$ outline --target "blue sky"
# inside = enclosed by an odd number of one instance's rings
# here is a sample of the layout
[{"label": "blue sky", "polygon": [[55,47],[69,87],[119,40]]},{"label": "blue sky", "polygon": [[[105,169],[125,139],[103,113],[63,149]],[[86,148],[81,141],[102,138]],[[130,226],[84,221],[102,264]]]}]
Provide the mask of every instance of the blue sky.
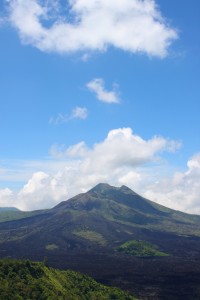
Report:
[{"label": "blue sky", "polygon": [[184,1],[160,0],[154,1],[146,0],[106,1],[72,0],[70,10],[65,1],[10,0],[1,2],[0,7],[0,129],[0,207],[13,205],[25,210],[51,207],[60,201],[86,190],[101,181],[116,185],[125,184],[146,197],[173,208],[200,214],[199,182],[200,176],[200,140],[199,136],[200,122],[199,114],[200,108],[200,39],[199,35],[200,21],[200,4],[198,0]]}]

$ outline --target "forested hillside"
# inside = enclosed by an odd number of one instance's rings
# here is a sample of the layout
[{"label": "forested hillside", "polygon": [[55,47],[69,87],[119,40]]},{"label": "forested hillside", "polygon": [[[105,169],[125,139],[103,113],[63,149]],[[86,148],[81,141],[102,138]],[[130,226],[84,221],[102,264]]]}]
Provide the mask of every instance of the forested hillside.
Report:
[{"label": "forested hillside", "polygon": [[50,268],[44,263],[38,263],[27,260],[14,260],[4,259],[0,261],[0,300],[26,300],[30,299],[37,300],[65,300],[105,300],[113,299],[124,300],[134,300],[135,298],[128,294],[116,288],[111,288],[97,283],[96,281],[89,277],[73,271],[62,271]]}]

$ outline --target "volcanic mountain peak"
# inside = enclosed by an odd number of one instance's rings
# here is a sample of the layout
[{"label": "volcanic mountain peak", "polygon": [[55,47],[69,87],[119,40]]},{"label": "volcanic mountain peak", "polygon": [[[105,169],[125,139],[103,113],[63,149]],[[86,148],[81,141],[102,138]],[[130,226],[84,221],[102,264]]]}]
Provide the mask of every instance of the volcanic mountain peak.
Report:
[{"label": "volcanic mountain peak", "polygon": [[98,184],[91,189],[90,191],[97,191],[95,192],[104,191],[110,189],[115,189],[117,188],[106,183],[100,183]]},{"label": "volcanic mountain peak", "polygon": [[106,183],[100,183],[98,184],[87,192],[90,194],[106,195],[109,194],[113,192],[117,192],[122,188],[118,187],[112,186]]},{"label": "volcanic mountain peak", "polygon": [[134,191],[132,190],[128,187],[124,185],[123,185],[118,189],[122,192],[128,194],[133,194],[131,195],[139,196],[139,194],[138,194]]},{"label": "volcanic mountain peak", "polygon": [[146,214],[155,216],[156,215],[163,215],[162,208],[161,206],[150,201],[144,198],[136,193],[126,186],[124,185],[120,187],[115,187],[105,183],[100,183],[87,192],[78,195],[66,201],[62,202],[53,209],[63,210],[70,209],[78,211],[95,211],[99,214],[113,215],[114,212],[115,218],[119,217],[124,219],[124,216],[131,213],[136,214],[140,214],[144,215]]},{"label": "volcanic mountain peak", "polygon": [[106,183],[100,183],[98,184],[90,190],[89,191],[88,193],[91,194],[96,193],[94,194],[111,195],[113,193],[122,193],[135,195],[140,196],[128,187],[124,185],[120,186],[122,187],[117,187],[110,185]]},{"label": "volcanic mountain peak", "polygon": [[92,210],[90,209],[104,203],[108,203],[109,201],[120,202],[127,196],[129,197],[133,196],[137,196],[139,198],[143,199],[143,198],[124,185],[120,187],[115,187],[110,185],[106,183],[99,183],[94,187],[88,191],[89,192],[79,194],[76,196],[68,200],[62,202],[55,207],[56,208],[65,208],[63,207],[70,209],[87,209]]}]

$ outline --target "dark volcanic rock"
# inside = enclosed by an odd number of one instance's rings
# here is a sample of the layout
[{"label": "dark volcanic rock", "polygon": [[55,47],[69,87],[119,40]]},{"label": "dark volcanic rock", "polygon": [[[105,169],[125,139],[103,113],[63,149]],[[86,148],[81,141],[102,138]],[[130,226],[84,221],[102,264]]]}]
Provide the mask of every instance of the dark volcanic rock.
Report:
[{"label": "dark volcanic rock", "polygon": [[[78,195],[67,201],[62,202],[51,210],[39,211],[21,219],[0,223],[0,257],[9,256],[19,258],[28,258],[34,260],[43,260],[46,256],[50,266],[66,269],[68,268],[88,274],[101,282],[128,290],[142,299],[186,299],[190,300],[200,299],[200,221],[200,217],[186,214],[163,207],[140,196],[125,186],[119,188],[110,186],[106,184],[99,184],[88,192]],[[168,254],[164,257],[152,257],[134,256],[123,253],[117,251],[118,247],[124,243],[133,240],[144,241],[156,246],[158,250]]]}]

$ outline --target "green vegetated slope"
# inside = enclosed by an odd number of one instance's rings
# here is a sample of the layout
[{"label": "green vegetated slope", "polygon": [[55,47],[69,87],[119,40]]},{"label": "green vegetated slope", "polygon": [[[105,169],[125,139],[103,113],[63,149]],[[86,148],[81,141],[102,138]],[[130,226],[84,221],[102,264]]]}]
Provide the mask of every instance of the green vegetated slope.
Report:
[{"label": "green vegetated slope", "polygon": [[81,237],[92,242],[94,242],[100,245],[106,245],[106,241],[104,237],[102,236],[103,235],[94,231],[88,230],[84,229],[86,230],[75,230],[74,229],[73,234],[79,237]]},{"label": "green vegetated slope", "polygon": [[22,211],[15,209],[0,208],[0,223],[10,221],[18,220],[28,218],[34,216],[40,215],[44,213],[45,211],[46,210],[30,211]]},{"label": "green vegetated slope", "polygon": [[117,246],[117,251],[132,255],[142,257],[161,257],[168,256],[168,254],[164,252],[160,251],[160,249],[155,245],[148,242],[142,241],[132,240],[125,243],[118,247]]},{"label": "green vegetated slope", "polygon": [[25,299],[44,300],[46,299],[51,300],[80,300],[107,300],[111,299],[126,300],[134,300],[135,298],[127,293],[120,290],[121,289],[107,287],[96,282],[96,281],[89,277],[73,271],[62,271],[50,268],[41,263],[32,262],[28,260],[14,260],[4,259],[0,261],[0,300],[27,300]]},{"label": "green vegetated slope", "polygon": [[[168,232],[185,235],[195,235],[200,236],[200,216],[188,214],[165,207],[154,202],[144,198],[125,186],[119,187],[112,187],[106,184],[99,184],[87,193],[90,198],[90,206],[92,201],[97,204],[93,209],[98,213],[100,212],[104,217],[110,220],[120,222],[123,224],[131,225],[152,230]],[[99,208],[97,205],[99,202]]]},{"label": "green vegetated slope", "polygon": [[119,222],[125,225],[130,225],[162,232],[169,232],[184,235],[193,235],[200,236],[200,216],[195,215],[191,215],[170,209],[142,197],[127,187],[125,186],[119,187],[114,187],[107,184],[99,184],[86,193],[78,195],[67,201],[60,203],[55,209],[65,212],[70,210],[76,213],[76,217],[79,217],[83,212],[87,212],[90,216],[97,215],[102,217],[111,222]]}]

